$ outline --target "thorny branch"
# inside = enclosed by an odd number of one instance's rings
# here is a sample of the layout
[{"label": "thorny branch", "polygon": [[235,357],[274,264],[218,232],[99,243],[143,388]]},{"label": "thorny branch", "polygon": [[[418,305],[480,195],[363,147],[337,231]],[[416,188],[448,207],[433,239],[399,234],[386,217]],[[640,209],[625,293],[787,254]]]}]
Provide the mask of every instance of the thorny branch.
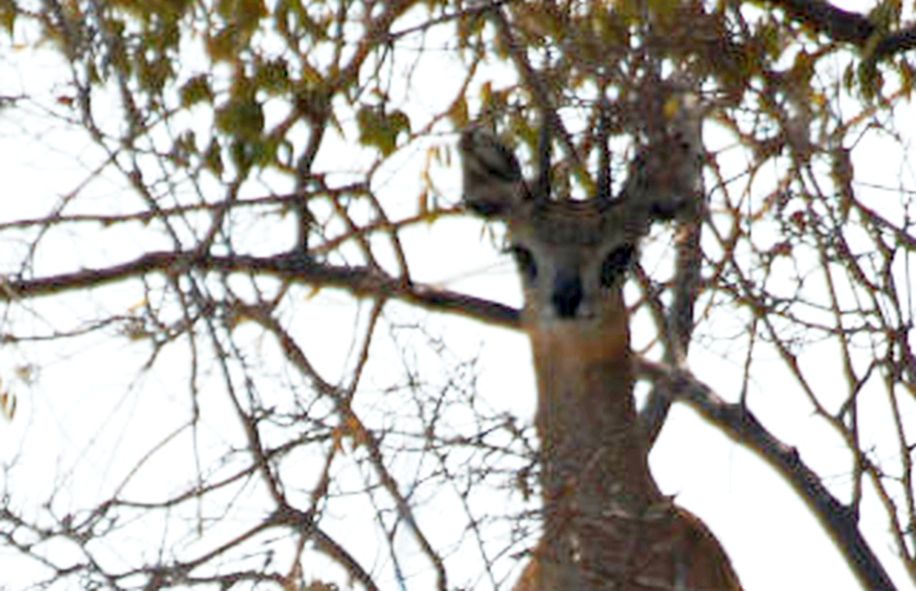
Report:
[{"label": "thorny branch", "polygon": [[485,322],[512,327],[517,325],[519,312],[511,307],[484,299],[430,286],[405,284],[401,279],[390,277],[380,270],[367,267],[337,266],[315,262],[306,256],[293,253],[267,257],[237,255],[224,257],[192,252],[187,253],[164,251],[147,253],[132,261],[103,268],[92,269],[34,279],[6,280],[0,283],[0,301],[18,301],[96,287],[156,273],[168,276],[182,274],[192,270],[269,276],[319,287],[342,288],[359,297],[395,297],[416,305],[434,310],[460,314]]},{"label": "thorny branch", "polygon": [[858,529],[858,517],[850,507],[839,502],[822,483],[819,476],[803,462],[797,449],[787,446],[768,431],[751,412],[741,405],[727,403],[687,371],[641,359],[637,369],[644,375],[658,381],[669,390],[673,398],[685,400],[705,418],[715,424],[733,439],[761,457],[781,475],[810,507],[827,532],[835,539],[837,547],[847,555],[847,559],[865,588],[879,590],[896,590],[885,570]]},{"label": "thorny branch", "polygon": [[[239,15],[163,13],[125,27],[117,4],[47,2],[18,18],[32,17],[68,63],[67,73],[40,111],[62,125],[79,126],[103,155],[85,169],[92,171],[38,214],[3,216],[0,225],[7,257],[0,282],[4,353],[99,336],[150,344],[143,371],[160,371],[172,350],[187,358],[187,397],[175,395],[178,418],[118,476],[111,492],[84,506],[58,503],[69,485],[65,478],[34,512],[22,505],[14,463],[3,466],[0,537],[4,546],[35,561],[49,577],[116,589],[241,583],[324,590],[324,572],[306,572],[315,551],[360,586],[374,591],[392,578],[411,588],[397,533],[405,529],[438,589],[486,580],[493,588],[508,580],[533,526],[517,497],[527,499],[536,461],[524,421],[487,407],[487,394],[477,387],[474,361],[451,362],[446,339],[430,333],[422,345],[385,349],[380,334],[426,331],[392,302],[514,329],[520,313],[509,306],[414,280],[409,232],[456,213],[454,189],[436,176],[448,167],[453,132],[480,102],[491,100],[510,129],[530,129],[530,109],[546,116],[576,175],[556,175],[582,193],[613,184],[612,170],[624,170],[646,120],[645,96],[659,81],[647,64],[688,71],[713,109],[711,119],[728,144],[711,147],[706,161],[709,207],[702,220],[676,231],[670,280],[647,259],[638,277],[646,297],[636,302],[655,322],[654,348],[638,364],[662,395],[648,423],[658,434],[670,401],[683,401],[775,468],[808,504],[868,589],[894,588],[871,546],[892,543],[903,567],[916,582],[916,506],[911,419],[906,410],[916,395],[912,277],[916,239],[912,188],[865,181],[852,169],[857,142],[871,133],[896,137],[894,110],[911,90],[904,85],[859,112],[831,73],[843,65],[826,61],[843,44],[858,48],[867,67],[899,65],[904,81],[916,28],[905,22],[843,10],[826,1],[770,0],[753,4],[780,9],[750,18],[737,3],[680,3],[676,19],[640,6],[638,14],[618,13],[620,4],[493,2],[450,4],[421,14],[419,2],[314,3],[299,13],[266,6],[255,30]],[[765,354],[776,356],[816,420],[826,423],[849,453],[850,491],[838,491],[758,419],[751,384]],[[355,314],[352,359],[339,380],[317,359],[332,339],[298,318],[319,290],[342,292],[368,314]],[[397,91],[428,54],[458,56],[468,48],[463,77],[449,104],[424,122]],[[184,27],[216,53],[198,109],[212,119],[212,137],[182,126],[179,83],[201,74],[176,57]],[[735,350],[743,374],[735,391],[713,392],[686,370],[686,353],[720,346]],[[444,542],[423,502],[450,490],[481,569],[465,577],[451,562],[464,540]],[[48,267],[48,260],[74,261],[66,245],[93,232],[92,225],[150,237],[156,247],[123,255],[117,245],[93,260]],[[100,545],[159,518],[168,525],[143,559],[114,569],[101,557]],[[384,178],[384,166],[416,148],[411,158],[427,155],[423,206],[408,212],[412,194]],[[57,325],[48,311],[57,302],[102,299],[128,285],[143,299]],[[196,468],[160,495],[145,490],[156,461],[183,443]],[[804,349],[821,342],[836,343],[843,385],[829,394],[804,363]],[[325,517],[349,513],[351,500],[369,498],[365,523],[388,549],[367,551]],[[869,448],[865,409],[880,402],[887,411],[893,450]],[[886,513],[888,538],[867,540],[860,529],[860,506],[873,493]],[[366,165],[336,162],[334,141],[353,153],[380,144],[392,149]],[[123,179],[123,194],[96,208],[90,188],[107,174]],[[292,245],[266,250],[265,231],[250,220],[294,227]],[[499,522],[476,494],[481,489],[512,499],[513,513]],[[403,383],[377,383],[374,362],[403,370]],[[40,101],[18,92],[15,101],[0,100],[4,117]],[[53,541],[76,549],[74,563],[59,562],[44,546]],[[25,363],[9,372],[28,385],[41,368]],[[515,71],[506,88],[487,68],[496,62]],[[274,55],[256,46],[272,30],[283,49]],[[255,140],[220,117],[258,123]],[[214,523],[230,525],[221,540],[200,543]],[[266,343],[275,341],[287,365],[274,367]],[[386,137],[400,108],[410,123]],[[258,120],[265,103],[290,105]],[[271,338],[245,340],[252,323]],[[425,81],[410,90],[428,104]],[[354,129],[369,110],[381,117]],[[4,373],[3,394],[16,381]],[[594,172],[595,143],[602,174]],[[215,457],[205,442],[221,444]]]}]

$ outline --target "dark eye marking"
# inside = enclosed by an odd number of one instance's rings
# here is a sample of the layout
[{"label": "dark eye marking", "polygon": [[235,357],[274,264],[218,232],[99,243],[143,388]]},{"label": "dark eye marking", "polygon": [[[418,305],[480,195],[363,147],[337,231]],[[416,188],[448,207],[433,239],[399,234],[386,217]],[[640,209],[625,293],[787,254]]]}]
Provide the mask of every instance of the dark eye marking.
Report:
[{"label": "dark eye marking", "polygon": [[509,250],[515,260],[519,270],[526,280],[531,281],[536,279],[538,272],[537,264],[533,254],[530,250],[524,247],[512,245]]},{"label": "dark eye marking", "polygon": [[636,250],[633,245],[625,244],[609,252],[602,262],[600,273],[600,284],[606,288],[612,286],[629,268]]}]

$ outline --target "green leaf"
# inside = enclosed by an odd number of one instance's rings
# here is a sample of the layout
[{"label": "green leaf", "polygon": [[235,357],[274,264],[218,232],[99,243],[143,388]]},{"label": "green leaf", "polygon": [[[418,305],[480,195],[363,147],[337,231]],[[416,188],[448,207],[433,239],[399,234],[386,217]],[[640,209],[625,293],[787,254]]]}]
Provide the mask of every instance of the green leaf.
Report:
[{"label": "green leaf", "polygon": [[273,94],[278,94],[287,92],[290,88],[290,82],[288,65],[285,59],[281,58],[277,58],[258,65],[254,75],[255,85]]},{"label": "green leaf", "polygon": [[238,58],[237,50],[241,43],[237,27],[229,25],[206,37],[206,46],[207,52],[210,58],[217,62],[223,61],[232,62]]},{"label": "green leaf", "polygon": [[261,137],[265,123],[262,105],[253,99],[234,99],[216,111],[216,124],[219,129],[226,132],[234,137],[247,141],[255,140]]},{"label": "green leaf", "polygon": [[145,59],[137,59],[137,77],[142,89],[157,93],[161,92],[166,83],[174,76],[173,65],[173,61],[164,56],[160,56],[150,62]]},{"label": "green leaf", "polygon": [[187,108],[204,101],[212,103],[214,98],[214,94],[209,82],[207,75],[203,74],[193,77],[184,83],[180,89],[180,98],[182,107]]},{"label": "green leaf", "polygon": [[365,106],[361,108],[357,114],[357,121],[360,133],[360,143],[375,147],[385,156],[391,154],[397,147],[397,140],[400,133],[404,131],[410,133],[410,121],[407,115],[401,111],[396,111],[387,115],[381,108]]},{"label": "green leaf", "polygon": [[222,158],[222,150],[218,141],[214,138],[211,142],[203,156],[205,167],[217,176],[221,176],[224,170],[224,166]]},{"label": "green leaf", "polygon": [[15,21],[18,11],[15,2],[12,0],[0,0],[0,24],[11,37],[14,31]]}]

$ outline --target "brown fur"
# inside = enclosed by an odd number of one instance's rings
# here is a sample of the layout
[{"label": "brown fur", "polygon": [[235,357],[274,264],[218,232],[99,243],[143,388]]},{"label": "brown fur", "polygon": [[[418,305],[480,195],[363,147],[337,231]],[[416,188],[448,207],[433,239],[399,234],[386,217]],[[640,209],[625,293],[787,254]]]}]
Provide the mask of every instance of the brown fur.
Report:
[{"label": "brown fur", "polygon": [[519,263],[525,295],[523,326],[531,341],[538,388],[536,425],[541,442],[541,486],[543,498],[543,534],[514,591],[740,591],[741,586],[723,549],[702,522],[660,492],[648,468],[648,444],[635,410],[627,309],[622,298],[623,278],[639,243],[654,218],[675,216],[686,208],[695,214],[702,157],[700,113],[685,102],[670,121],[669,135],[636,160],[620,196],[615,200],[556,201],[523,189],[514,155],[493,136],[477,126],[463,132],[461,143],[466,205],[485,217],[506,222],[508,238]]},{"label": "brown fur", "polygon": [[648,448],[635,414],[626,312],[621,305],[616,314],[601,319],[600,325],[583,329],[574,320],[546,328],[534,322],[526,327],[532,343],[539,393],[537,423],[543,454],[544,534],[514,591],[602,590],[629,591],[736,591],[742,589],[723,549],[702,522],[660,492],[647,467]]}]

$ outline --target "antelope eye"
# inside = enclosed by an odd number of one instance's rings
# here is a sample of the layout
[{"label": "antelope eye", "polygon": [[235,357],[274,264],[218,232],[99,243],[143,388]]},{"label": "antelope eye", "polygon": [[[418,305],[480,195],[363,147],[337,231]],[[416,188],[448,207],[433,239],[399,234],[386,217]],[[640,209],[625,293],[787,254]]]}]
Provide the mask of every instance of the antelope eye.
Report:
[{"label": "antelope eye", "polygon": [[627,270],[631,264],[635,249],[632,245],[626,244],[615,249],[609,252],[602,262],[600,273],[600,284],[606,288],[612,286]]},{"label": "antelope eye", "polygon": [[510,251],[520,271],[526,280],[533,281],[537,276],[538,268],[533,253],[527,248],[519,246],[511,246]]}]

